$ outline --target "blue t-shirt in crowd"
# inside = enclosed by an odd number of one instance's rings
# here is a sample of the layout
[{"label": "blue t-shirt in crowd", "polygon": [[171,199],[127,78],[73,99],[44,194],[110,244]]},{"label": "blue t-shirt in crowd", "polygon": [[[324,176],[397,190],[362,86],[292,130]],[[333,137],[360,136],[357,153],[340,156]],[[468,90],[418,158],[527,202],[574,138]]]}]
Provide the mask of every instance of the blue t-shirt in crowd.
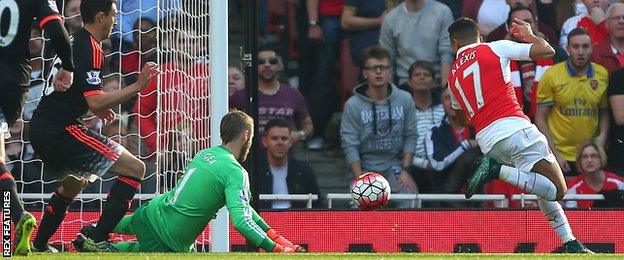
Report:
[{"label": "blue t-shirt in crowd", "polygon": [[[378,44],[381,27],[360,31],[349,31],[349,37],[351,44],[351,52],[353,63],[362,68],[363,59],[362,59],[364,50],[373,45]],[[357,9],[356,14],[358,17],[369,18],[377,18],[385,11],[386,0],[347,0],[345,6],[353,7]]]}]

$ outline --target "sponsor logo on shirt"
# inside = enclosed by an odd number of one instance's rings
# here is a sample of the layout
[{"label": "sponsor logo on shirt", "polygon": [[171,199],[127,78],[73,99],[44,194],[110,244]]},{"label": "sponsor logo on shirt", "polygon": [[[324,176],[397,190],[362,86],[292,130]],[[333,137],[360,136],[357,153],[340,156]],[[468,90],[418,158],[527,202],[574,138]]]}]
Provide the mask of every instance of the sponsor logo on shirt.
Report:
[{"label": "sponsor logo on shirt", "polygon": [[99,85],[102,81],[100,77],[100,71],[96,71],[92,70],[92,71],[87,72],[86,79],[87,83],[93,85]]},{"label": "sponsor logo on shirt", "polygon": [[591,80],[590,84],[590,88],[591,86],[592,90],[596,90],[598,86],[598,84],[599,84],[597,80]]}]

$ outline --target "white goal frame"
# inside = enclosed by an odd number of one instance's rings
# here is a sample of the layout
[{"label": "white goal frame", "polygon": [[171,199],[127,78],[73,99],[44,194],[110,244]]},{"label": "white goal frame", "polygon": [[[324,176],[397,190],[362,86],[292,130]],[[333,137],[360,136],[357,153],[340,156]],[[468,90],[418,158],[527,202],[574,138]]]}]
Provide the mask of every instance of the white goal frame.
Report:
[{"label": "white goal frame", "polygon": [[[220,123],[221,119],[228,111],[228,41],[228,0],[209,0],[210,23],[209,32],[210,85],[210,147],[221,145],[220,130]],[[229,213],[224,206],[218,213],[216,219],[210,222],[210,252],[230,252],[229,239]]]}]

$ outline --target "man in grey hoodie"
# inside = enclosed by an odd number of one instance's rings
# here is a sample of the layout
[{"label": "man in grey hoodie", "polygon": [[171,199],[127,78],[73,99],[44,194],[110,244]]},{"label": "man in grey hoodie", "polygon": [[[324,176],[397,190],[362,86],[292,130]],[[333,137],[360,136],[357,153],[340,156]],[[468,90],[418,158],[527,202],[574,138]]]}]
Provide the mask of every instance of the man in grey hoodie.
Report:
[{"label": "man in grey hoodie", "polygon": [[416,146],[417,132],[415,116],[415,105],[409,93],[399,89],[391,83],[390,56],[388,50],[377,45],[365,49],[363,74],[367,82],[354,88],[354,94],[345,104],[340,131],[342,143],[348,165],[355,176],[371,171],[383,174],[389,182],[393,193],[412,193],[417,191],[416,186],[408,171]]}]

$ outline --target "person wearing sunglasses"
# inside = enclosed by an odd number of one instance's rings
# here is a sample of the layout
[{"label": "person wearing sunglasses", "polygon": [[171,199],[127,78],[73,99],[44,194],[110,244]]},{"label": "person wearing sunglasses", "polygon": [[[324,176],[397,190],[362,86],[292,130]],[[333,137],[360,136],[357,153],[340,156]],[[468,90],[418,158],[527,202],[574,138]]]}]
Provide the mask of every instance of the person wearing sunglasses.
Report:
[{"label": "person wearing sunglasses", "polygon": [[[265,124],[273,119],[283,119],[290,123],[294,131],[290,132],[293,143],[306,140],[306,138],[312,135],[314,130],[311,117],[309,116],[306,103],[302,95],[298,90],[287,85],[279,81],[279,76],[283,69],[283,65],[277,51],[269,47],[260,47],[258,54],[258,113],[259,136],[263,136]],[[235,93],[230,97],[230,106],[241,110],[245,109],[245,90],[241,89]],[[265,149],[261,146],[259,146],[261,150]]]}]

